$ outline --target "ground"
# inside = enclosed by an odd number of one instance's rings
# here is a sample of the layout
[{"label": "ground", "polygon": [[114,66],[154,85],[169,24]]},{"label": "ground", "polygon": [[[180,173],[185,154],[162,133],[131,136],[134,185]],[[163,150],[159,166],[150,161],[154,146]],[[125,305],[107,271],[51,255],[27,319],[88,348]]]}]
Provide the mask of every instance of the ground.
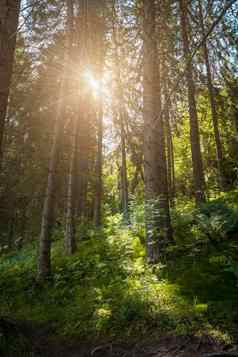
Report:
[{"label": "ground", "polygon": [[[170,336],[164,337],[155,342],[141,342],[130,344],[119,343],[95,341],[91,343],[81,343],[80,341],[65,339],[59,337],[55,337],[54,332],[50,326],[44,325],[37,325],[29,321],[24,321],[5,319],[0,319],[0,329],[1,339],[0,350],[3,348],[1,356],[15,356],[62,357],[133,357],[175,357],[173,356],[193,357],[210,356],[210,353],[215,352],[220,353],[213,356],[238,356],[234,351],[238,351],[238,339],[236,345],[231,345],[218,342],[217,340],[207,335],[201,336],[194,336],[190,335],[184,336]],[[16,349],[12,348],[15,343]]]},{"label": "ground", "polygon": [[172,214],[175,242],[168,249],[166,257],[154,266],[147,265],[145,257],[144,212],[139,205],[134,209],[130,227],[124,225],[121,215],[109,216],[103,229],[99,231],[90,226],[78,227],[78,251],[72,256],[65,256],[63,241],[63,231],[56,231],[53,236],[52,249],[52,274],[44,283],[36,280],[37,245],[35,239],[19,250],[7,252],[0,257],[0,356],[51,356],[137,357],[184,356],[201,356],[205,353],[238,350],[238,311],[237,307],[238,285],[238,191],[208,203],[198,210],[189,203],[176,208]]}]

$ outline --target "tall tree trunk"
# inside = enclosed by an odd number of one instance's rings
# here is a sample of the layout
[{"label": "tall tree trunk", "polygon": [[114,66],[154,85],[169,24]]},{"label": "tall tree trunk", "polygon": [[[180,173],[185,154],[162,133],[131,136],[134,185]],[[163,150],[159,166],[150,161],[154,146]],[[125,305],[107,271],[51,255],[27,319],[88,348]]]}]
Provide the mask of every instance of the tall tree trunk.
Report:
[{"label": "tall tree trunk", "polygon": [[[223,153],[222,146],[219,129],[217,109],[213,84],[210,64],[209,55],[206,39],[203,43],[203,49],[207,75],[207,85],[208,89],[211,108],[212,118],[214,133],[216,149],[216,156],[218,176],[218,184],[221,189],[225,190],[225,177],[223,167]],[[204,39],[206,34],[204,25],[202,4],[200,0],[199,1],[199,13],[202,36]]]},{"label": "tall tree trunk", "polygon": [[198,119],[195,96],[195,87],[193,77],[193,69],[192,62],[190,56],[190,50],[188,32],[188,0],[180,0],[180,10],[181,28],[184,54],[186,62],[186,78],[188,90],[189,118],[190,116],[190,138],[192,155],[193,173],[194,184],[195,194],[196,203],[199,204],[205,201],[205,192],[204,194],[205,182],[203,168],[201,151],[199,130]]},{"label": "tall tree trunk", "polygon": [[176,196],[176,185],[175,168],[174,152],[174,148],[173,137],[171,131],[171,127],[169,127],[170,132],[169,137],[170,142],[171,162],[171,205],[174,205],[174,200]]},{"label": "tall tree trunk", "polygon": [[79,124],[78,145],[78,149],[79,153],[77,163],[78,168],[77,171],[78,172],[77,179],[77,191],[76,214],[78,218],[82,221],[87,217],[87,200],[88,192],[89,170],[89,156],[90,146],[89,148],[90,140],[90,131],[89,124],[91,119],[90,114],[88,110],[89,105],[89,101],[85,97],[81,104],[80,113]]},{"label": "tall tree trunk", "polygon": [[[86,199],[83,201],[83,194],[84,178],[85,172],[83,164],[86,159],[86,153],[82,150],[82,146],[87,145],[87,137],[83,135],[87,132],[85,130],[85,125],[88,125],[87,119],[85,122],[86,105],[90,105],[86,98],[86,94],[84,82],[82,80],[80,84],[81,98],[79,106],[76,109],[76,114],[74,117],[74,122],[73,137],[68,184],[66,220],[65,241],[65,246],[67,254],[73,254],[76,250],[76,224],[75,219],[79,212],[79,204],[85,211]],[[89,13],[86,1],[82,0],[80,2],[80,18],[78,31],[80,35],[78,39],[78,61],[82,68],[87,65],[88,49],[88,44],[87,37],[89,34],[89,19],[88,17]],[[76,196],[80,192],[81,196],[77,203]],[[78,183],[80,187],[77,187]]]},{"label": "tall tree trunk", "polygon": [[164,130],[163,119],[161,113],[160,77],[157,53],[156,28],[155,21],[155,11],[156,9],[154,0],[143,0],[144,16],[144,26],[143,61],[143,100],[144,104],[143,108],[144,128],[144,165],[145,187],[145,209],[147,233],[147,257],[150,262],[155,262],[159,260],[160,255],[164,253],[165,248],[172,236],[170,221],[168,193]]},{"label": "tall tree trunk", "polygon": [[[63,127],[63,121],[65,113],[65,109],[64,96],[67,80],[66,74],[64,69],[60,85],[58,101],[56,111],[55,127],[54,131],[52,147],[50,156],[47,185],[43,209],[39,247],[38,272],[38,280],[44,280],[51,274],[51,236],[53,225],[55,202],[55,189],[60,150],[60,146]],[[68,63],[72,45],[71,31],[72,27],[73,5],[72,0],[66,0],[67,6],[67,21],[66,48],[64,56],[64,67],[66,68]]]},{"label": "tall tree trunk", "polygon": [[129,221],[129,203],[128,188],[127,167],[126,143],[126,142],[124,122],[124,117],[122,111],[121,111],[119,115],[120,115],[120,123],[121,143],[121,169],[122,189],[122,204],[124,221],[127,222]]},{"label": "tall tree trunk", "polygon": [[[168,73],[168,69],[167,67],[165,71],[165,65],[163,67],[163,84],[164,82],[163,88],[165,101],[166,101],[164,105],[164,117],[166,137],[167,160],[167,164],[168,184],[168,188],[170,203],[172,205],[174,204],[175,192],[175,176],[174,157],[173,136],[172,137],[171,129],[170,110],[169,110],[171,103],[169,99],[168,86],[168,85],[166,77],[166,73]],[[165,59],[164,58],[164,62],[165,64]]]},{"label": "tall tree trunk", "polygon": [[114,0],[113,17],[113,39],[115,47],[114,58],[115,56],[116,74],[117,89],[118,103],[119,127],[120,130],[121,148],[121,203],[123,214],[124,221],[128,223],[129,221],[129,200],[128,187],[127,166],[126,140],[125,123],[127,114],[125,109],[124,100],[122,81],[121,76],[120,49],[118,46],[118,40],[119,40],[116,26],[116,11],[115,6],[116,4]]},{"label": "tall tree trunk", "polygon": [[96,168],[96,180],[94,210],[94,223],[96,227],[100,227],[102,222],[101,223],[102,197],[102,189],[103,191],[102,182],[102,169],[103,155],[102,151],[103,137],[103,117],[102,98],[100,98],[99,108],[98,115],[98,124],[97,143],[97,147]]},{"label": "tall tree trunk", "polygon": [[12,74],[16,41],[20,9],[20,0],[1,0],[0,3],[0,169],[1,167],[3,152],[3,140],[5,121],[7,111],[9,92]]},{"label": "tall tree trunk", "polygon": [[[172,136],[170,122],[170,114],[168,109],[165,110],[166,131],[166,137],[167,157],[167,161],[168,181],[168,188],[170,201],[171,205],[174,203],[175,189],[175,179],[174,158],[173,140]],[[167,104],[165,108],[168,108]]]},{"label": "tall tree trunk", "polygon": [[[95,68],[99,78],[100,86],[100,91],[98,101],[97,124],[97,147],[96,162],[95,173],[96,177],[95,188],[94,213],[93,211],[94,219],[94,223],[96,227],[100,227],[102,223],[102,210],[103,188],[102,176],[103,170],[103,108],[104,104],[103,97],[103,72],[105,52],[104,42],[105,32],[105,23],[104,4],[102,3],[97,5],[97,8],[100,14],[101,12],[101,18],[95,11],[94,20],[94,28],[97,35],[95,38],[95,42],[97,43],[97,47],[96,58]],[[95,54],[95,48],[94,51]]]},{"label": "tall tree trunk", "polygon": [[170,31],[169,23],[171,18],[171,1],[160,1],[159,4],[160,19],[159,24],[160,28],[159,41],[159,45],[161,68],[161,89],[164,96],[164,101],[163,114],[165,129],[165,136],[167,159],[168,188],[170,204],[173,205],[175,196],[175,177],[174,158],[173,139],[171,131],[170,113],[171,111],[171,101],[169,97],[168,85],[168,81],[171,63],[171,55],[174,50],[172,46],[171,39],[168,35]]},{"label": "tall tree trunk", "polygon": [[65,245],[66,253],[70,255],[76,251],[75,224],[75,205],[76,201],[75,200],[76,188],[77,166],[78,142],[78,119],[75,115],[74,122],[74,127],[73,136],[72,149],[70,161],[70,167],[68,183],[67,201],[66,220],[65,241]]}]

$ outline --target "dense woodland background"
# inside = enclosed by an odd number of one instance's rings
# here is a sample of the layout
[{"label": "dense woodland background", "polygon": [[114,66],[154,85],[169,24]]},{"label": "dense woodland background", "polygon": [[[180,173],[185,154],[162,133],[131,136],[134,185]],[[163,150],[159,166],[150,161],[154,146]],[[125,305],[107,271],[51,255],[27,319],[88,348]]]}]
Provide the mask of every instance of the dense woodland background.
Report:
[{"label": "dense woodland background", "polygon": [[238,310],[238,189],[238,74],[237,67],[238,45],[238,3],[234,0],[61,0],[0,0],[0,304],[0,315],[20,319],[53,322],[58,333],[83,338],[122,338],[127,339],[154,338],[166,334],[208,334],[232,343],[237,336]]}]

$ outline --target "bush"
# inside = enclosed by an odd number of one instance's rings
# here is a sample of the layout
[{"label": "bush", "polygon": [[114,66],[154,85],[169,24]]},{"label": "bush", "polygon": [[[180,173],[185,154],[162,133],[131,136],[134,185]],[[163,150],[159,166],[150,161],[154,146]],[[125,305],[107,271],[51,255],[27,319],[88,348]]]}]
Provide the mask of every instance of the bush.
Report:
[{"label": "bush", "polygon": [[[52,252],[53,275],[49,281],[42,286],[35,281],[36,269],[36,247],[28,246],[20,252],[0,257],[0,314],[27,320],[53,322],[59,333],[84,339],[91,338],[138,340],[144,336],[157,337],[162,334],[178,334],[222,329],[228,331],[231,324],[230,320],[235,321],[237,317],[237,310],[235,306],[237,298],[237,248],[235,240],[231,239],[237,228],[237,219],[236,212],[224,198],[204,205],[198,210],[190,204],[181,206],[173,210],[172,216],[176,243],[170,246],[170,253],[165,262],[149,267],[145,261],[143,206],[134,202],[131,207],[131,225],[125,226],[121,215],[108,216],[105,227],[99,231],[89,225],[78,227],[78,252],[72,257],[65,256],[63,249],[62,234],[57,232],[53,243]],[[213,239],[221,249],[214,248]]]}]

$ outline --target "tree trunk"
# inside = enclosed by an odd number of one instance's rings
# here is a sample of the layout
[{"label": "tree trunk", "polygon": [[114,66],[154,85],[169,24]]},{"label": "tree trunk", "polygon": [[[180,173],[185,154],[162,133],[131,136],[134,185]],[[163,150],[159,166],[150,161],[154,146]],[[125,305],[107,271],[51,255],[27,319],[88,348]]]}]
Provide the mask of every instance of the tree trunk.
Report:
[{"label": "tree trunk", "polygon": [[[97,30],[97,35],[95,41],[97,44],[97,49],[96,54],[94,48],[94,52],[96,56],[96,71],[99,75],[100,87],[100,91],[98,100],[97,127],[97,148],[95,173],[96,177],[95,188],[94,213],[93,211],[94,218],[94,222],[95,226],[99,228],[102,223],[102,209],[103,187],[102,177],[103,165],[103,108],[104,104],[103,97],[103,69],[105,53],[104,43],[105,31],[105,25],[104,10],[98,3],[98,10],[101,10],[102,15],[101,17],[96,13],[94,17],[95,33]],[[100,5],[103,6],[103,4]]]},{"label": "tree trunk", "polygon": [[124,221],[128,223],[129,221],[129,205],[128,188],[127,167],[126,146],[125,130],[124,125],[124,121],[123,119],[124,117],[122,112],[120,112],[120,121],[121,141],[121,169],[122,189],[122,201],[123,215]]},{"label": "tree trunk", "polygon": [[172,137],[170,123],[170,117],[169,110],[165,110],[166,130],[166,136],[167,156],[167,161],[168,181],[168,185],[169,197],[171,205],[174,203],[175,189],[175,178],[174,159],[173,139]]},{"label": "tree trunk", "polygon": [[118,40],[119,40],[116,27],[115,28],[116,22],[115,24],[116,16],[115,3],[114,1],[113,22],[113,39],[115,47],[114,58],[115,56],[116,74],[117,89],[118,103],[119,127],[120,131],[121,147],[121,176],[120,174],[121,180],[121,203],[123,214],[124,221],[127,223],[129,222],[129,201],[128,188],[127,165],[126,143],[125,122],[127,113],[125,109],[124,102],[123,89],[121,76],[120,49],[118,46]]},{"label": "tree trunk", "polygon": [[95,192],[94,213],[94,223],[96,227],[100,227],[102,222],[101,221],[101,217],[102,211],[101,213],[102,206],[101,208],[102,202],[102,167],[103,155],[102,151],[103,129],[103,116],[102,99],[100,99],[99,109],[98,116],[98,126],[97,143],[97,147],[96,168],[96,187]]},{"label": "tree trunk", "polygon": [[170,204],[173,205],[175,196],[175,175],[174,160],[173,139],[171,131],[170,115],[171,109],[171,102],[168,89],[168,79],[170,75],[171,59],[171,54],[174,50],[169,34],[170,29],[169,24],[171,16],[171,1],[159,1],[159,5],[160,19],[159,23],[160,27],[159,41],[159,45],[161,68],[161,81],[160,79],[164,99],[163,116],[165,128],[165,136],[167,160],[168,187],[168,193]]},{"label": "tree trunk", "polygon": [[20,9],[20,0],[1,0],[0,3],[0,169],[1,167],[3,152],[3,140],[5,121],[7,111],[9,92],[12,74],[16,41]]},{"label": "tree trunk", "polygon": [[160,77],[157,53],[156,31],[155,22],[155,2],[150,0],[144,0],[143,4],[144,8],[144,27],[143,60],[143,100],[144,104],[143,108],[144,128],[144,164],[145,186],[145,208],[147,235],[147,255],[149,262],[155,262],[159,260],[160,255],[164,253],[165,248],[172,236],[170,221],[168,195],[167,176],[164,131],[164,126],[161,111]]},{"label": "tree trunk", "polygon": [[[219,129],[218,118],[216,103],[214,89],[212,79],[211,70],[207,43],[206,39],[203,43],[203,49],[207,75],[207,84],[210,102],[211,107],[212,119],[214,133],[216,149],[216,156],[218,176],[218,184],[221,189],[225,190],[225,177],[223,167],[223,153],[222,146]],[[202,36],[204,39],[206,34],[205,30],[203,18],[203,12],[201,0],[199,0],[199,13]]]},{"label": "tree trunk", "polygon": [[[60,85],[58,101],[56,111],[55,127],[54,131],[52,147],[50,155],[50,160],[49,164],[48,177],[42,217],[41,229],[39,245],[38,275],[38,280],[44,280],[51,274],[51,236],[53,225],[55,202],[55,189],[60,150],[60,146],[63,127],[63,122],[65,111],[64,94],[66,86],[67,80],[66,74],[64,69]],[[67,0],[67,23],[66,48],[64,58],[64,67],[67,67],[72,46],[71,31],[71,25],[73,10],[72,0]]]},{"label": "tree trunk", "polygon": [[78,118],[74,117],[75,122],[74,125],[73,138],[72,149],[70,163],[70,167],[68,183],[67,201],[66,220],[65,241],[65,245],[66,253],[70,255],[76,251],[75,224],[75,200],[76,188],[77,166],[78,142]]},{"label": "tree trunk", "polygon": [[77,216],[82,222],[87,216],[87,204],[89,173],[89,153],[90,149],[89,145],[90,141],[90,130],[89,126],[90,118],[90,114],[88,108],[89,103],[84,96],[84,100],[82,101],[81,106],[79,122],[79,133],[78,138],[79,142],[78,146],[79,152],[77,163],[78,169],[77,168],[78,173],[77,178],[77,200],[76,205],[77,203],[76,212]]},{"label": "tree trunk", "polygon": [[163,78],[164,88],[163,86],[165,100],[166,100],[164,107],[164,118],[165,126],[166,138],[167,158],[167,162],[168,184],[168,189],[170,202],[171,206],[174,204],[175,192],[175,175],[174,158],[174,154],[173,139],[171,131],[170,114],[170,109],[169,111],[170,104],[170,100],[166,98],[170,97],[169,96],[168,91],[168,87],[167,82],[165,76],[165,69],[163,72]]},{"label": "tree trunk", "polygon": [[195,194],[196,203],[199,204],[205,201],[205,193],[204,195],[205,182],[203,170],[202,157],[201,153],[200,140],[198,120],[196,104],[195,95],[195,87],[193,79],[193,68],[190,56],[189,40],[188,35],[188,0],[180,0],[180,8],[181,28],[184,54],[186,62],[186,78],[188,90],[189,118],[190,116],[190,138],[192,155],[193,173],[194,184]]}]

